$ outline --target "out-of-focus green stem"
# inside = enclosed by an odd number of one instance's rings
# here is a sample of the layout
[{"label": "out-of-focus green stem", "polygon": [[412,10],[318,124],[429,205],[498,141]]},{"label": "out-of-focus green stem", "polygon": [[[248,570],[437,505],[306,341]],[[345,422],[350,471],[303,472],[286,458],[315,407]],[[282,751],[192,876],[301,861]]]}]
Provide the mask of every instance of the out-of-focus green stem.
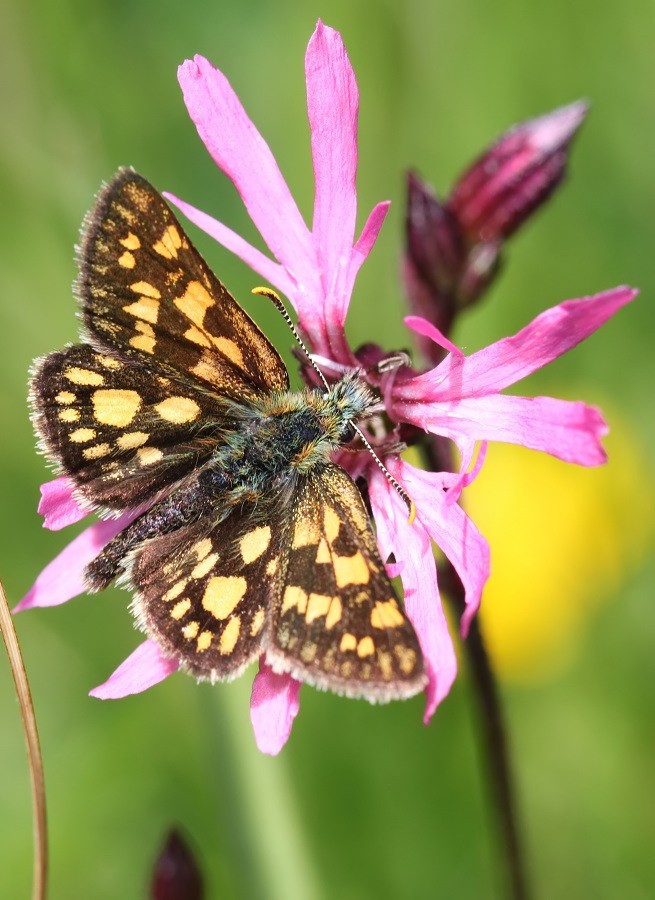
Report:
[{"label": "out-of-focus green stem", "polygon": [[45,900],[47,887],[48,850],[45,787],[42,759],[34,710],[28,681],[18,639],[3,587],[0,581],[0,626],[10,663],[20,707],[27,745],[33,802],[34,859],[32,900]]},{"label": "out-of-focus green stem", "polygon": [[217,789],[221,802],[228,806],[225,814],[232,826],[233,849],[248,871],[249,885],[241,885],[243,896],[264,896],[269,900],[320,900],[323,894],[316,877],[295,797],[295,787],[289,776],[286,748],[275,759],[262,754],[257,750],[251,728],[247,725],[248,695],[244,679],[223,689],[217,702],[217,693],[204,692],[205,720],[212,722],[210,729],[210,751],[218,780]]}]

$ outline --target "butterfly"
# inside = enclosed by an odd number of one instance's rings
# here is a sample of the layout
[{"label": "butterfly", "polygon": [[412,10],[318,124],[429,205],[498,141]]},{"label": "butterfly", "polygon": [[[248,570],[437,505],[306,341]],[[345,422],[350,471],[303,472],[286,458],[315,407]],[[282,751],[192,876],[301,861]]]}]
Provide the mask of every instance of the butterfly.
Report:
[{"label": "butterfly", "polygon": [[419,642],[388,577],[360,491],[345,470],[331,461],[331,453],[353,438],[356,421],[370,413],[375,401],[370,388],[355,372],[324,389],[289,390],[289,374],[276,349],[208,267],[159,193],[132,169],[121,169],[99,194],[83,226],[76,291],[83,325],[81,342],[35,361],[30,393],[34,423],[44,453],[74,482],[77,502],[108,517],[138,509],[138,515],[86,566],[85,583],[90,591],[102,590],[116,578],[134,591],[133,610],[140,628],[170,657],[199,680],[229,680],[260,656],[276,671],[321,688],[378,702],[410,696],[423,689],[427,679]]}]

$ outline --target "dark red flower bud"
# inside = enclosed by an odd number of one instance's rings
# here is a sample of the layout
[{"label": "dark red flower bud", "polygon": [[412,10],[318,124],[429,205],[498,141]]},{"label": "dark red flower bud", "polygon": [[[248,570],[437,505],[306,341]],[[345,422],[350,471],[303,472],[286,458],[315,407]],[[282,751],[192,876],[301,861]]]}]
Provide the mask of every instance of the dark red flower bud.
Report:
[{"label": "dark red flower bud", "polygon": [[165,844],[155,864],[152,878],[150,894],[151,900],[202,900],[204,893],[201,873],[190,849],[177,830],[173,829],[169,834]]},{"label": "dark red flower bud", "polygon": [[[406,237],[407,245],[403,273],[412,311],[428,319],[446,334],[449,330],[457,307],[458,286],[467,260],[467,249],[456,220],[447,208],[437,198],[430,187],[411,171],[407,175],[408,196],[406,218]],[[419,336],[418,340],[425,354],[431,359],[441,353],[434,343]]]},{"label": "dark red flower bud", "polygon": [[455,185],[447,204],[470,244],[506,239],[547,199],[564,176],[570,143],[586,115],[587,105],[581,100],[540,117],[521,123],[508,131],[467,170]]},{"label": "dark red flower bud", "polygon": [[[447,336],[457,312],[480,298],[498,274],[504,242],[550,196],[565,174],[569,146],[587,111],[586,103],[579,101],[540,117],[522,123],[509,130],[466,171],[456,184],[448,201],[442,204],[430,188],[413,173],[409,172],[406,224],[406,250],[403,273],[412,313],[425,317]],[[430,340],[419,336],[418,340],[424,353],[435,364],[443,357],[443,351]]]}]

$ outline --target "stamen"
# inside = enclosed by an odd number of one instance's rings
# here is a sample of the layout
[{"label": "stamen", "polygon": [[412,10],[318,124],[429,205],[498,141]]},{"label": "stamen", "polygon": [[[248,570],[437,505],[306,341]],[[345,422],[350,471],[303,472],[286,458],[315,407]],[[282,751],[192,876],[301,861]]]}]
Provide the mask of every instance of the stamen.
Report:
[{"label": "stamen", "polygon": [[404,351],[399,351],[380,360],[374,368],[381,374],[395,370],[404,366],[411,366],[411,359],[408,353]]}]

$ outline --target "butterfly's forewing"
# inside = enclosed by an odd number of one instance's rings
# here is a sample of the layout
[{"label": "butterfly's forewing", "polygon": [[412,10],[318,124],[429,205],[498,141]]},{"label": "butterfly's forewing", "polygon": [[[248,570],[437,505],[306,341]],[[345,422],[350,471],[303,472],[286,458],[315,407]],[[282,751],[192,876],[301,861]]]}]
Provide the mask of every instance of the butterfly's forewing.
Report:
[{"label": "butterfly's forewing", "polygon": [[75,483],[81,495],[94,505],[118,511],[144,503],[206,460],[220,441],[222,433],[231,421],[229,415],[230,405],[192,385],[161,376],[144,367],[126,363],[85,345],[76,345],[49,355],[36,364],[32,379],[31,396],[34,424],[46,452]]},{"label": "butterfly's forewing", "polygon": [[205,519],[183,530],[148,541],[135,552],[128,576],[136,591],[135,610],[139,622],[149,635],[159,643],[165,653],[177,659],[184,669],[201,679],[231,679],[241,673],[245,666],[259,656],[268,638],[270,612],[280,560],[280,550],[285,537],[286,522],[279,514],[264,522],[253,504],[244,508],[238,507],[217,524]]},{"label": "butterfly's forewing", "polygon": [[291,525],[284,553],[285,565],[278,586],[267,654],[268,661],[277,671],[285,671],[320,688],[379,701],[410,696],[421,690],[426,682],[423,659],[414,629],[404,613],[380,558],[371,525],[358,489],[346,472],[338,466],[330,465],[318,468],[301,482],[294,499]]},{"label": "butterfly's forewing", "polygon": [[79,254],[80,272],[77,288],[87,335],[94,344],[160,372],[176,374],[239,402],[245,402],[259,395],[288,387],[288,373],[277,351],[206,265],[162,197],[146,180],[129,169],[121,169],[101,193],[88,216]]}]

